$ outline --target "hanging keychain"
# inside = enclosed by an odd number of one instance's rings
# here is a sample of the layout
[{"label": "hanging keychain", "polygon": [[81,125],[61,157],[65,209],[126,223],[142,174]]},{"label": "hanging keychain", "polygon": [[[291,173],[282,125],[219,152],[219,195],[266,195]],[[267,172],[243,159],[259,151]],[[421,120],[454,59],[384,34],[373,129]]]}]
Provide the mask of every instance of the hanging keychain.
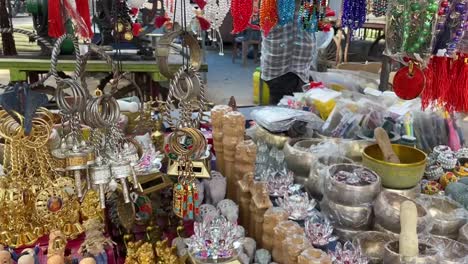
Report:
[{"label": "hanging keychain", "polygon": [[199,159],[206,149],[206,141],[202,133],[198,129],[192,128],[181,128],[171,134],[169,141],[171,151],[177,155],[179,160],[179,171],[178,182],[174,185],[173,192],[173,204],[174,212],[178,217],[182,218],[186,217],[192,219],[199,214],[199,204],[198,200],[199,196],[197,187],[195,183],[195,176],[193,170],[193,165],[192,160]]}]

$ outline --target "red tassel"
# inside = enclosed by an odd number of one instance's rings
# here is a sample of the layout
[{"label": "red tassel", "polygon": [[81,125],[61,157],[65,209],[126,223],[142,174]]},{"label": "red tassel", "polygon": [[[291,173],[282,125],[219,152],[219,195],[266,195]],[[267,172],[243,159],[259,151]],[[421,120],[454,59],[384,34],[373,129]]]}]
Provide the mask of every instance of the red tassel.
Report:
[{"label": "red tassel", "polygon": [[468,110],[468,97],[467,99],[468,93],[468,59],[467,54],[461,54],[458,59],[454,63],[454,71],[455,69],[457,74],[456,78],[452,78],[453,82],[452,83],[453,90],[452,95],[452,105],[449,105],[449,109],[453,111],[460,112],[464,112]]},{"label": "red tassel", "polygon": [[435,100],[434,97],[434,88],[435,90],[434,83],[434,73],[432,67],[431,61],[430,61],[427,68],[423,70],[425,77],[425,87],[421,95],[422,104],[422,108],[423,110],[430,106]]},{"label": "red tassel", "polygon": [[448,75],[449,66],[450,66],[449,60],[446,56],[439,57],[441,56],[434,56],[432,62],[432,66],[434,74],[433,75],[433,82],[434,88],[432,96],[432,100],[437,100],[442,104],[446,102],[450,87],[450,79]]},{"label": "red tassel", "polygon": [[205,31],[209,29],[210,29],[211,25],[209,21],[204,18],[200,16],[197,16],[198,22],[199,20],[200,28]]},{"label": "red tassel", "polygon": [[139,23],[133,23],[132,28],[133,37],[134,35],[135,37],[139,35],[142,29],[142,25]]},{"label": "red tassel", "polygon": [[233,18],[233,29],[231,33],[233,34],[237,34],[243,31],[249,26],[250,22],[253,12],[253,0],[232,0],[231,3],[231,14]]},{"label": "red tassel", "polygon": [[91,21],[89,9],[89,4],[88,0],[75,0],[77,8],[77,11],[84,23],[84,28],[79,27],[79,32],[80,36],[86,39],[91,39],[93,35],[92,29],[91,26]]},{"label": "red tassel", "polygon": [[161,28],[168,20],[169,22],[169,18],[168,18],[164,16],[159,16],[155,18],[155,24],[156,28]]},{"label": "red tassel", "polygon": [[65,32],[64,22],[62,18],[60,0],[49,0],[48,5],[48,35],[53,38],[57,38],[63,35]]},{"label": "red tassel", "polygon": [[194,0],[194,1],[200,8],[201,9],[203,10],[207,3],[205,0]]},{"label": "red tassel", "polygon": [[131,8],[130,13],[132,16],[137,16],[138,12],[139,14],[139,9],[137,8]]}]

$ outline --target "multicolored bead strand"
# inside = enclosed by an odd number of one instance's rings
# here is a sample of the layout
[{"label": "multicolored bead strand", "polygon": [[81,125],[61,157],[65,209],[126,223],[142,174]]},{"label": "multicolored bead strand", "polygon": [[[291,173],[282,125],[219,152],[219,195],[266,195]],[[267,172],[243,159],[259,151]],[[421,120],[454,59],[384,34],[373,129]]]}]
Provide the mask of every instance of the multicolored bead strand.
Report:
[{"label": "multicolored bead strand", "polygon": [[385,15],[386,14],[387,6],[387,0],[373,0],[372,3],[372,14],[376,17],[380,17]]},{"label": "multicolored bead strand", "polygon": [[231,5],[231,14],[233,18],[233,29],[232,33],[235,34],[241,33],[243,31],[250,25],[251,18],[253,11],[253,0],[232,0]]},{"label": "multicolored bead strand", "polygon": [[[447,55],[451,56],[457,53],[459,46],[460,41],[463,39],[466,30],[468,26],[468,3],[463,0],[452,5],[452,9],[449,15],[450,25],[453,25],[452,32],[452,38],[448,44],[447,42]],[[441,5],[446,3],[448,7],[448,3],[446,0],[441,3]]]},{"label": "multicolored bead strand", "polygon": [[277,4],[278,22],[279,25],[283,26],[293,22],[294,21],[295,5],[295,0],[277,0]]},{"label": "multicolored bead strand", "polygon": [[260,27],[262,30],[265,36],[267,36],[271,30],[278,22],[278,15],[277,4],[276,0],[264,0],[261,2],[260,13]]},{"label": "multicolored bead strand", "polygon": [[342,27],[346,27],[354,31],[362,27],[366,20],[366,0],[344,0],[343,3],[342,26]]},{"label": "multicolored bead strand", "polygon": [[307,32],[309,32],[313,33],[318,31],[318,10],[315,4],[313,3],[317,1],[311,0],[302,0],[298,15],[298,24],[300,28],[301,29]]}]

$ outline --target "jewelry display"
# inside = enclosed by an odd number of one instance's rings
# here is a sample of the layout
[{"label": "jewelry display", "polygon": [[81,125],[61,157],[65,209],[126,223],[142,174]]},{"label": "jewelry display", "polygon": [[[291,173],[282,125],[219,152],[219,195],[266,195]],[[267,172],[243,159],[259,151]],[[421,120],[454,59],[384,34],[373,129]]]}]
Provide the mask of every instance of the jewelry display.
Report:
[{"label": "jewelry display", "polygon": [[[328,31],[332,28],[330,22],[326,18],[330,16],[334,16],[334,13],[328,12],[327,7],[327,0],[301,0],[297,19],[298,23],[300,29],[310,33],[314,33],[318,31]],[[292,13],[289,14],[289,16],[293,15],[295,7],[291,3],[287,3],[283,5],[287,6],[282,9],[292,10]],[[286,14],[286,10],[281,12]],[[295,2],[293,1],[286,1],[289,2]]]},{"label": "jewelry display", "polygon": [[219,56],[223,56],[224,54],[223,45],[223,41],[220,29],[226,17],[229,12],[231,4],[231,0],[224,0],[220,1],[212,0],[208,0],[203,11],[204,11],[204,17],[209,21],[211,26],[210,31],[208,35],[208,39],[214,41],[219,44],[220,48]]},{"label": "jewelry display", "polygon": [[260,14],[260,27],[262,30],[265,36],[267,36],[271,30],[278,22],[278,15],[277,4],[276,0],[263,0],[265,1],[261,1]]},{"label": "jewelry display", "polygon": [[366,20],[366,16],[367,6],[366,1],[362,0],[356,1],[348,0],[344,0],[343,5],[343,13],[341,19],[341,23],[342,27],[346,27],[350,30],[354,31],[362,27]]}]

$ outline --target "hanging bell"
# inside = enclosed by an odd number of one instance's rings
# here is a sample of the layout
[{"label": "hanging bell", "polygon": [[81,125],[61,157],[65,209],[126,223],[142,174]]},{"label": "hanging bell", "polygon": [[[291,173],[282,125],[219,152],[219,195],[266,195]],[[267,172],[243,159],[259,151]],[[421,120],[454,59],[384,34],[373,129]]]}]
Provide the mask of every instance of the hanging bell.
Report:
[{"label": "hanging bell", "polygon": [[134,166],[136,166],[140,158],[136,149],[131,149],[128,143],[125,143],[123,153],[125,153],[125,159],[130,162],[133,185],[134,189],[138,189],[139,188],[139,184],[137,176],[135,171]]},{"label": "hanging bell", "polygon": [[99,156],[96,160],[96,164],[90,167],[90,171],[92,183],[93,185],[97,185],[99,188],[99,193],[101,208],[105,208],[105,186],[110,182],[111,178],[111,173],[110,169],[108,165],[104,165],[103,166],[101,162]]},{"label": "hanging bell", "polygon": [[73,171],[74,175],[75,184],[77,191],[77,195],[80,199],[83,195],[81,176],[81,170],[84,170],[88,168],[87,161],[87,153],[80,151],[80,149],[75,145],[71,150],[67,152],[66,165],[66,170],[69,171]]},{"label": "hanging bell", "polygon": [[112,175],[115,179],[120,181],[122,187],[122,191],[125,203],[129,203],[130,199],[129,192],[126,180],[127,178],[128,177],[132,175],[132,168],[129,162],[122,159],[118,159],[120,160],[116,163],[111,164],[111,169]]}]

